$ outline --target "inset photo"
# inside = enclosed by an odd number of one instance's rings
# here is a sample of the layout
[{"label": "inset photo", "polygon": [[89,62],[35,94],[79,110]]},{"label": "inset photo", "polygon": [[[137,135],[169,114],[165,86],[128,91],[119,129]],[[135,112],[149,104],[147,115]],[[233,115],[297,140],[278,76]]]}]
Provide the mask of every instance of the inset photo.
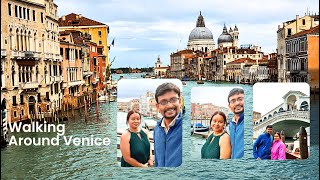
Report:
[{"label": "inset photo", "polygon": [[118,83],[118,101],[117,123],[118,145],[117,156],[118,162],[121,167],[176,167],[181,165],[182,161],[182,117],[184,106],[182,92],[182,84],[180,80],[174,79],[121,79]]},{"label": "inset photo", "polygon": [[202,159],[235,159],[242,158],[244,154],[244,98],[245,94],[243,89],[239,87],[194,87],[191,91],[191,137],[195,143],[195,149],[199,149],[199,156]]},{"label": "inset photo", "polygon": [[300,159],[307,159],[310,155],[310,86],[306,83],[256,83],[253,87],[253,157],[258,160],[270,159],[273,160]]}]

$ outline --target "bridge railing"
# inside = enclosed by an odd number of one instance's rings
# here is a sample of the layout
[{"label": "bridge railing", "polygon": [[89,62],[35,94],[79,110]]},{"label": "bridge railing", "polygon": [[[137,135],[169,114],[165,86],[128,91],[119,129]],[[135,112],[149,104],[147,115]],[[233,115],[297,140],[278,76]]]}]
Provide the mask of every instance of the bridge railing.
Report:
[{"label": "bridge railing", "polygon": [[280,112],[274,115],[270,118],[265,119],[267,120],[262,119],[262,121],[261,123],[260,121],[261,119],[260,119],[254,123],[254,127],[262,126],[270,123],[277,119],[284,118],[295,118],[306,119],[306,120],[310,119],[310,111],[283,111],[285,112]]}]

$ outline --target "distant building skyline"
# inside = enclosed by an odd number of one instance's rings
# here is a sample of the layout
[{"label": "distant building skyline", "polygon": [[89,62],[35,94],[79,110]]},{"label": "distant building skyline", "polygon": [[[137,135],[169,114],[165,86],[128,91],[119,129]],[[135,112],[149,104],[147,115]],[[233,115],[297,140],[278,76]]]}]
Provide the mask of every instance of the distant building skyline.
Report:
[{"label": "distant building skyline", "polygon": [[[296,15],[304,16],[307,11],[311,14],[318,14],[319,2],[315,0],[301,1],[295,1],[291,3],[274,1],[262,2],[254,2],[246,0],[227,3],[223,1],[212,1],[206,0],[201,3],[190,1],[185,2],[173,1],[150,2],[146,1],[134,2],[125,0],[121,1],[101,2],[103,1],[76,1],[72,0],[68,1],[57,0],[55,1],[59,8],[58,13],[59,17],[72,13],[76,13],[106,24],[110,27],[109,42],[115,39],[114,46],[111,46],[109,55],[110,59],[116,58],[111,68],[128,67],[151,67],[154,63],[156,58],[160,55],[164,65],[169,65],[170,58],[170,54],[179,50],[187,48],[188,37],[190,33],[195,26],[195,22],[200,10],[205,19],[205,25],[210,30],[216,43],[225,23],[227,28],[237,26],[241,32],[241,36],[239,39],[239,45],[244,44],[252,44],[261,46],[263,52],[268,53],[276,52],[277,44],[277,26],[283,22],[289,20],[294,19]],[[107,15],[101,17],[101,12],[107,12]],[[249,10],[247,4],[251,4]]]}]

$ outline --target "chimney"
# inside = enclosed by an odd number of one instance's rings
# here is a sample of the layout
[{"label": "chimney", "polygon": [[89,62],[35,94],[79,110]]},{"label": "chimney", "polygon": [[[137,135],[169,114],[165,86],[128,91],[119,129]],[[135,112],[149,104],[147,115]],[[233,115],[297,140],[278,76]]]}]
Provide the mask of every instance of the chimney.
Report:
[{"label": "chimney", "polygon": [[62,20],[65,21],[66,19],[66,17],[64,16],[62,16]]},{"label": "chimney", "polygon": [[82,14],[79,14],[79,19],[82,18]]},{"label": "chimney", "polygon": [[79,15],[76,15],[76,20],[79,20]]}]

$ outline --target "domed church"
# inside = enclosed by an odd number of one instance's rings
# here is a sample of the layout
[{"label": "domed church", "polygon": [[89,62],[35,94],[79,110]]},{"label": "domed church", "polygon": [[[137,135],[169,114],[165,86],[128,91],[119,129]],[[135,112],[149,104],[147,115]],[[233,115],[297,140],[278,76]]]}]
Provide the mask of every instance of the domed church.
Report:
[{"label": "domed church", "polygon": [[189,40],[186,48],[194,51],[199,50],[205,52],[209,52],[213,50],[215,45],[212,33],[209,29],[205,27],[205,23],[204,18],[201,14],[201,10],[197,20],[196,26],[191,32],[189,36]]},{"label": "domed church", "polygon": [[238,43],[239,41],[238,36],[239,38],[239,32],[237,27],[236,25],[233,31],[231,27],[230,28],[228,33],[226,26],[224,25],[223,31],[221,35],[219,36],[218,41],[218,47],[229,47],[234,46],[238,47]]}]

